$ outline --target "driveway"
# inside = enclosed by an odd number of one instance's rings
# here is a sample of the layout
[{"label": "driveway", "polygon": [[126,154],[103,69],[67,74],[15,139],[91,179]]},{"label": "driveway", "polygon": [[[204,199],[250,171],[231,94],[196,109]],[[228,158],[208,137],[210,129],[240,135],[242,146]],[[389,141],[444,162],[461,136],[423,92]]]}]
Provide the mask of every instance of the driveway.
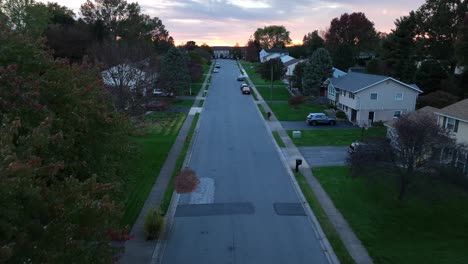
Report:
[{"label": "driveway", "polygon": [[304,121],[282,121],[280,122],[284,129],[287,130],[309,130],[330,129],[341,129],[354,128],[353,124],[347,121],[337,121],[336,125],[333,126],[329,125],[322,125],[322,124],[314,126],[309,125],[305,122],[305,118],[304,117]]},{"label": "driveway", "polygon": [[194,141],[193,150],[189,166],[196,171],[201,182],[195,193],[181,195],[171,231],[168,236],[162,262],[167,264],[188,263],[201,263],[205,264],[232,263],[252,264],[265,263],[272,264],[293,263],[297,264],[314,263],[319,264],[328,263],[321,241],[317,236],[312,222],[306,214],[292,183],[288,172],[282,162],[269,132],[265,126],[256,106],[250,95],[242,95],[236,78],[240,71],[233,60],[217,60],[221,65],[220,72],[214,75],[200,118],[199,129]]},{"label": "driveway", "polygon": [[298,148],[308,163],[311,167],[334,166],[341,166],[346,165],[346,160],[348,156],[348,146],[319,146],[317,147],[298,147]]}]

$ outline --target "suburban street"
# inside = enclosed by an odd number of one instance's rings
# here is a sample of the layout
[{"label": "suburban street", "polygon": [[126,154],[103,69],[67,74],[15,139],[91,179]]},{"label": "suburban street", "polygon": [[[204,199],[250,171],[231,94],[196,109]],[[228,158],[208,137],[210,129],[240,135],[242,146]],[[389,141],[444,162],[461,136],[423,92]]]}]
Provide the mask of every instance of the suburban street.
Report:
[{"label": "suburban street", "polygon": [[311,220],[307,217],[274,144],[250,95],[242,95],[239,88],[240,82],[236,81],[239,70],[234,60],[217,60],[221,65],[220,73],[213,73],[212,81],[200,120],[200,126],[194,144],[190,163],[190,167],[196,171],[201,181],[199,188],[195,193],[181,196],[174,220],[162,258],[162,262],[167,264],[188,263],[328,263],[327,258],[317,237]]}]

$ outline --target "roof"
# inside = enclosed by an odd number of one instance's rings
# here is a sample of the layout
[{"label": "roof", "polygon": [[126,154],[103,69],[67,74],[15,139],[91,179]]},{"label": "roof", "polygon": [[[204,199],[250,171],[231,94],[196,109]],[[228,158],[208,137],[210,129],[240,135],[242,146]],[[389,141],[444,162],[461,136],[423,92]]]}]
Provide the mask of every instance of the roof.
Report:
[{"label": "roof", "polygon": [[333,69],[332,67],[333,71],[332,76],[336,78],[347,74],[347,73],[342,71],[338,69],[333,67]]},{"label": "roof", "polygon": [[468,98],[463,100],[445,107],[435,112],[438,114],[443,115],[462,120],[468,122]]},{"label": "roof", "polygon": [[291,60],[290,60],[284,63],[284,66],[287,67],[293,64],[297,63],[301,61],[300,59],[293,59]]},{"label": "roof", "polygon": [[288,55],[283,55],[285,56],[281,56],[280,58],[283,64],[287,62],[296,59]]},{"label": "roof", "polygon": [[408,84],[399,81],[388,76],[368,74],[352,72],[348,73],[348,74],[341,76],[337,78],[334,77],[330,78],[330,81],[333,86],[340,89],[352,92],[358,92],[362,90],[378,84],[386,80],[391,80],[401,84],[409,88],[417,91],[422,92],[421,90],[414,87]]}]

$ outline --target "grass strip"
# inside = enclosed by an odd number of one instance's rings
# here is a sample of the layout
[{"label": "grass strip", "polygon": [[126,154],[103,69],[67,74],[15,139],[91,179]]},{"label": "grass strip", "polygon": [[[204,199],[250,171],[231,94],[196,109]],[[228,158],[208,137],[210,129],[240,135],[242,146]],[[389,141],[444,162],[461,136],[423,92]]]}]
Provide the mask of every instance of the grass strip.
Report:
[{"label": "grass strip", "polygon": [[194,131],[199,119],[199,113],[196,113],[192,121],[192,123],[189,131],[188,136],[190,140],[185,142],[180,154],[178,158],[173,172],[171,176],[170,182],[169,182],[167,187],[166,188],[163,199],[160,204],[161,212],[165,215],[167,211],[171,201],[174,191],[174,182],[175,178],[182,168],[184,160],[185,160],[190,143],[193,138],[193,135]]},{"label": "grass strip", "polygon": [[204,103],[205,100],[199,100],[198,107],[203,107]]},{"label": "grass strip", "polygon": [[335,229],[319,203],[313,192],[302,173],[298,172],[294,173],[297,181],[308,203],[333,249],[340,262],[344,264],[350,264],[355,263],[351,256],[349,254],[347,250]]},{"label": "grass strip", "polygon": [[264,105],[258,104],[257,103],[258,108],[259,108],[261,113],[265,120],[267,120],[267,114],[263,106]]},{"label": "grass strip", "polygon": [[274,137],[279,147],[283,148],[286,147],[278,132],[279,131],[272,131]]},{"label": "grass strip", "polygon": [[302,134],[301,138],[292,138],[292,130],[287,131],[296,146],[347,146],[353,142],[365,140],[366,138],[375,137],[386,137],[386,128],[382,127],[372,127],[367,130],[363,130],[359,128],[341,129],[333,129],[331,126],[330,129],[306,130],[301,130]]},{"label": "grass strip", "polygon": [[298,105],[291,105],[287,103],[269,103],[270,109],[274,112],[276,117],[281,121],[305,121],[308,114],[312,112],[323,112],[325,108],[324,106],[306,103]]}]

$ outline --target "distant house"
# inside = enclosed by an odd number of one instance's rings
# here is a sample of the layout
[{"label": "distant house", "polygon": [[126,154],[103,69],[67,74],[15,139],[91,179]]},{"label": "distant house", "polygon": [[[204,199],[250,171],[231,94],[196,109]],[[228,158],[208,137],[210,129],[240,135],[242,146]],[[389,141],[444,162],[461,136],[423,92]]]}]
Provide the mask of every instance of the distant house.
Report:
[{"label": "distant house", "polygon": [[298,59],[293,59],[284,63],[284,65],[287,69],[285,76],[289,77],[294,75],[294,70],[297,64],[303,61],[304,60]]},{"label": "distant house", "polygon": [[290,61],[295,59],[295,58],[288,55],[284,55],[280,57],[281,60],[283,64],[284,64]]},{"label": "distant house", "polygon": [[262,49],[259,53],[259,58],[261,63],[262,63],[271,59],[280,57],[285,55],[289,55],[288,51],[285,49],[273,48],[275,49]]},{"label": "distant house", "polygon": [[211,47],[211,48],[213,52],[213,56],[216,58],[230,58],[231,56],[231,51],[233,48],[234,47],[226,46],[215,46]]},{"label": "distant house", "polygon": [[404,83],[390,77],[386,76],[358,73],[352,72],[342,76],[329,78],[327,89],[327,97],[331,104],[335,105],[346,114],[350,121],[360,126],[365,126],[370,125],[376,121],[389,121],[407,112],[414,111],[418,95],[422,92],[417,86]]}]

